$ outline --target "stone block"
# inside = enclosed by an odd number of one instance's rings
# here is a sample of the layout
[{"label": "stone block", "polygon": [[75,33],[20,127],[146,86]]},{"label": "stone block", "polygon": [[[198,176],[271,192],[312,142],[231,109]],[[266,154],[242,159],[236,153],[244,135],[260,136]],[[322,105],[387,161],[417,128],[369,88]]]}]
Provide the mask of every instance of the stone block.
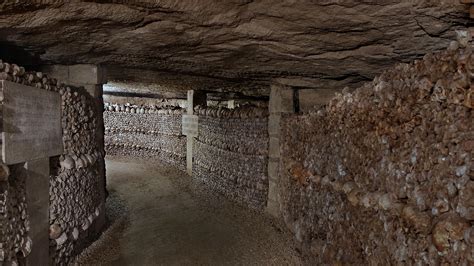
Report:
[{"label": "stone block", "polygon": [[92,97],[97,98],[101,97],[103,92],[103,88],[101,84],[97,85],[80,85],[80,84],[77,86],[83,86],[86,90]]},{"label": "stone block", "polygon": [[27,265],[49,265],[49,177],[50,171],[49,164],[49,158],[44,158],[38,160],[27,162],[25,166],[27,170],[28,176],[26,185],[27,193],[26,192],[30,229],[29,234],[33,243],[31,251],[27,258]]},{"label": "stone block", "polygon": [[279,137],[281,129],[280,127],[280,123],[281,117],[279,114],[270,114],[268,120],[268,130],[269,136]]},{"label": "stone block", "polygon": [[86,64],[81,64],[77,65],[73,65],[69,66],[69,83],[87,85],[103,84],[106,83],[106,77],[105,72],[103,68],[99,66]]},{"label": "stone block", "polygon": [[290,113],[294,112],[293,94],[293,90],[289,87],[284,86],[280,85],[272,85],[271,88],[269,104],[269,113]]},{"label": "stone block", "polygon": [[280,208],[280,204],[278,201],[274,200],[268,200],[267,205],[266,212],[275,217],[279,217],[281,213]]},{"label": "stone block", "polygon": [[274,159],[270,159],[268,162],[268,176],[270,181],[277,181],[279,176],[279,160]]},{"label": "stone block", "polygon": [[269,183],[269,197],[268,195],[269,200],[273,200],[277,201],[278,199],[279,191],[278,187],[278,183],[274,181],[270,180]]},{"label": "stone block", "polygon": [[280,109],[281,103],[281,92],[282,86],[276,85],[272,85],[271,88],[270,92],[269,105],[269,110],[270,114],[274,113],[278,113]]},{"label": "stone block", "polygon": [[69,67],[65,65],[48,65],[42,67],[42,71],[52,77],[58,80],[59,80],[60,83],[64,83],[65,84],[69,83]]},{"label": "stone block", "polygon": [[277,218],[280,214],[280,209],[279,190],[278,183],[274,181],[270,180],[269,183],[269,188],[267,204],[267,209],[266,209],[268,213]]},{"label": "stone block", "polygon": [[269,157],[272,158],[279,158],[280,156],[280,142],[279,138],[274,137],[270,137],[269,140]]},{"label": "stone block", "polygon": [[293,89],[290,89],[286,88],[282,90],[281,91],[281,105],[279,111],[279,112],[284,113],[292,113],[294,112],[294,108]]},{"label": "stone block", "polygon": [[336,92],[340,92],[343,90],[335,89],[300,89],[299,92],[299,104],[301,112],[306,112],[317,109],[324,105],[328,104],[331,99],[335,96]]}]

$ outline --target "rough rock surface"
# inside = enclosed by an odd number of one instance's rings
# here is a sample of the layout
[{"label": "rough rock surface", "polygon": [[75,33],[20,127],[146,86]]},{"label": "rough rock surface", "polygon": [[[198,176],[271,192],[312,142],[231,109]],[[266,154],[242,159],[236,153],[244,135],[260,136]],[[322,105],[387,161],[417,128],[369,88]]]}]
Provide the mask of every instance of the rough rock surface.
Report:
[{"label": "rough rock surface", "polygon": [[431,265],[446,264],[469,265],[474,263],[474,246],[473,238],[474,204],[473,156],[474,146],[474,56],[471,46],[466,49],[426,55],[423,60],[410,64],[401,64],[352,93],[345,92],[334,98],[328,106],[314,113],[299,115],[288,115],[282,122],[283,127],[281,185],[282,210],[286,223],[306,249],[310,251],[315,264],[324,264],[338,262],[356,264],[427,264]]},{"label": "rough rock surface", "polygon": [[197,107],[195,112],[199,117],[198,133],[193,150],[193,176],[224,195],[235,201],[256,209],[262,209],[266,206],[268,190],[268,177],[267,173],[268,157],[268,113],[266,109],[248,107],[235,109],[215,108],[201,108]]},{"label": "rough rock surface", "polygon": [[182,1],[176,0],[155,1],[76,1],[65,3],[56,1],[6,1],[0,7],[0,41],[26,50],[38,55],[41,61],[48,63],[97,63],[184,73],[233,81],[252,80],[255,86],[274,77],[284,78],[288,81],[303,78],[317,88],[340,88],[346,85],[356,87],[395,63],[402,61],[407,62],[427,53],[446,47],[454,36],[454,30],[469,27],[469,6],[462,4],[457,0],[433,1],[425,0],[392,0],[374,1],[334,0],[314,1],[232,0],[228,1],[212,0]]}]

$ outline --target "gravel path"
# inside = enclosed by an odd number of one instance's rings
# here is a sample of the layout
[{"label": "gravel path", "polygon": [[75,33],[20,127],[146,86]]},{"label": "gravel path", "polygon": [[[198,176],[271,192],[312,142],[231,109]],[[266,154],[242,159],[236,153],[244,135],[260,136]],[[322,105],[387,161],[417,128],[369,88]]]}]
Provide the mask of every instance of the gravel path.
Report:
[{"label": "gravel path", "polygon": [[133,162],[129,159],[108,158],[107,163],[108,188],[110,193],[107,203],[107,214],[110,222],[107,231],[92,245],[79,256],[76,265],[300,265],[301,261],[291,237],[285,230],[281,230],[282,226],[265,215],[257,213],[232,203],[201,185],[194,182],[189,176],[169,166],[156,163]]}]

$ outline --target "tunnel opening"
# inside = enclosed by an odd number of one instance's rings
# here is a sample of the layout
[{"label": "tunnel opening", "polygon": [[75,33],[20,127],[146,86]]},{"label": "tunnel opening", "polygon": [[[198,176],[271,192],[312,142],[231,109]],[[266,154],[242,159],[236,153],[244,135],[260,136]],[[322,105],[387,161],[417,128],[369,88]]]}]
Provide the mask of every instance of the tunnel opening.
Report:
[{"label": "tunnel opening", "polygon": [[74,265],[237,264],[260,265],[392,264],[474,264],[473,110],[474,106],[473,1],[382,3],[375,5],[364,3],[271,3],[264,1],[224,2],[211,0],[191,5],[180,3],[135,3],[96,1],[22,6],[22,1],[0,5],[0,108],[1,128],[0,197],[0,265]]},{"label": "tunnel opening", "polygon": [[[107,177],[111,212],[124,202],[121,213],[112,219],[111,229],[106,232],[107,241],[123,241],[120,235],[129,230],[135,233],[127,238],[127,252],[112,250],[100,240],[80,256],[81,263],[90,264],[109,262],[126,263],[132,261],[146,264],[161,256],[160,261],[178,263],[184,263],[188,260],[205,263],[210,258],[223,263],[229,259],[246,263],[269,260],[268,255],[257,256],[250,254],[249,250],[278,250],[279,256],[271,255],[273,260],[283,263],[288,260],[294,263],[298,261],[295,251],[277,242],[279,238],[274,230],[265,230],[250,237],[244,237],[249,227],[264,228],[269,220],[256,214],[265,210],[268,189],[266,152],[268,148],[267,126],[268,110],[268,97],[246,97],[238,94],[195,91],[184,95],[166,90],[155,90],[154,94],[145,92],[151,87],[160,84],[146,85],[123,81],[109,81],[104,87],[104,124]],[[194,132],[186,132],[190,108],[199,122]],[[135,253],[144,254],[139,250],[145,247],[156,251],[136,258]],[[112,254],[112,259],[101,258],[99,254]],[[162,236],[160,241],[152,243],[158,234]],[[284,242],[292,242],[286,234]],[[191,154],[191,165],[186,164]],[[152,231],[143,230],[140,225]],[[226,209],[219,212],[215,208]],[[168,229],[164,233],[162,226]]]},{"label": "tunnel opening", "polygon": [[[268,149],[267,116],[268,103],[265,98],[245,97],[241,95],[199,91],[185,99],[178,99],[179,95],[172,95],[169,91],[166,99],[163,94],[147,94],[147,98],[135,96],[142,95],[144,91],[131,93],[119,92],[129,85],[120,85],[112,82],[104,88],[104,116],[106,153],[110,155],[143,158],[155,158],[160,161],[167,162],[188,173],[236,201],[261,210],[265,207],[268,190],[266,153]],[[141,90],[136,85],[135,90]]]}]

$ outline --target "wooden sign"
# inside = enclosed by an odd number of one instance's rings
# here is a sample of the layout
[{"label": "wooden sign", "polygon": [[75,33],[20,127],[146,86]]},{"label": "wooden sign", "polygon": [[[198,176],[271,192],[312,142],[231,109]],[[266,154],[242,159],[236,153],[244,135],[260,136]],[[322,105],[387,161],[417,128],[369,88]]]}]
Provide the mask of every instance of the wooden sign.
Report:
[{"label": "wooden sign", "polygon": [[191,115],[183,114],[182,119],[182,134],[189,136],[197,136],[198,134],[198,116],[196,115]]},{"label": "wooden sign", "polygon": [[55,156],[63,153],[61,119],[61,96],[57,93],[7,81],[0,80],[0,86],[3,100],[2,121],[3,125],[2,142],[2,159],[5,164],[14,164],[44,158]]}]

